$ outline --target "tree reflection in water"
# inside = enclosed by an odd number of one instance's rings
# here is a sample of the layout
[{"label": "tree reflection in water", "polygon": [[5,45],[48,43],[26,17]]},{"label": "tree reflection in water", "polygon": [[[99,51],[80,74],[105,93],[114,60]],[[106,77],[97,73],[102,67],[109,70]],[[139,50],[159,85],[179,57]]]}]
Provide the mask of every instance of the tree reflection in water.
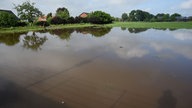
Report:
[{"label": "tree reflection in water", "polygon": [[85,27],[87,28],[82,28],[76,29],[77,33],[88,34],[90,34],[96,37],[101,37],[107,34],[111,31],[112,28],[108,27]]},{"label": "tree reflection in water", "polygon": [[148,30],[148,28],[128,28],[128,31],[131,33],[140,33]]},{"label": "tree reflection in water", "polygon": [[54,30],[50,30],[49,33],[53,35],[57,35],[60,39],[65,40],[70,40],[70,38],[71,34],[76,30],[74,29],[58,29]]},{"label": "tree reflection in water", "polygon": [[124,31],[128,28],[125,27],[121,27],[121,30]]},{"label": "tree reflection in water", "polygon": [[112,28],[106,27],[84,27],[86,28],[81,28],[71,29],[73,28],[64,29],[50,30],[49,33],[53,35],[57,35],[60,39],[65,40],[70,40],[71,33],[72,34],[75,30],[77,33],[86,34],[91,34],[93,36],[97,37],[101,37],[107,34],[111,31]]},{"label": "tree reflection in water", "polygon": [[8,46],[13,46],[19,43],[20,41],[20,36],[25,33],[9,33],[7,34],[0,34],[0,44],[3,43]]},{"label": "tree reflection in water", "polygon": [[30,37],[30,35],[26,35],[23,40],[23,47],[29,49],[36,51],[41,50],[41,46],[44,44],[47,39],[47,37],[46,36],[42,37],[37,36],[35,32],[34,31]]}]

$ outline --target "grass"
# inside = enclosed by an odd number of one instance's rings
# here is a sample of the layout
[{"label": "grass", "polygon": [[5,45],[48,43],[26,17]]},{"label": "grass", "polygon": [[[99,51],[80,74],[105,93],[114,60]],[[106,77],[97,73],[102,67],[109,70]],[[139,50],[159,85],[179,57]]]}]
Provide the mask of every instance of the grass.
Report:
[{"label": "grass", "polygon": [[75,28],[90,27],[94,26],[96,25],[88,24],[68,24],[64,25],[52,25],[48,27],[44,28],[45,27],[36,26],[32,26],[20,27],[16,27],[4,28],[0,28],[0,33],[18,33],[32,31],[47,30],[59,29],[70,28]]},{"label": "grass", "polygon": [[163,29],[167,28],[174,29],[192,29],[192,22],[116,22],[112,24],[108,24],[107,26],[112,27],[119,27],[134,28],[156,28]]},{"label": "grass", "polygon": [[[102,25],[86,24],[74,24],[58,25],[52,25],[48,27],[46,27],[47,30],[56,29],[73,28],[91,27],[93,26],[104,27],[118,27],[135,28],[159,28],[163,29],[167,28],[174,29],[192,29],[192,22],[115,22],[111,24]],[[10,33],[21,32],[34,31],[45,30],[45,28],[44,27],[34,26],[28,26],[24,27],[18,27],[4,28],[0,28],[0,33]]]}]

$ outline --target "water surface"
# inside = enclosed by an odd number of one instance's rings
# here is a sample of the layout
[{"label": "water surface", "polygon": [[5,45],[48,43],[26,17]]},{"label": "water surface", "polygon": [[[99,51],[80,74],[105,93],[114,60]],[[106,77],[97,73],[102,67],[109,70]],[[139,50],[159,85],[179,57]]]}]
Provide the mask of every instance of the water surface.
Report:
[{"label": "water surface", "polygon": [[0,34],[0,107],[3,108],[21,108],[22,106],[39,107],[51,107],[58,108],[62,107],[69,108],[154,108],[192,108],[192,88],[191,84],[192,80],[192,30],[181,29],[177,30],[171,30],[167,29],[161,30],[154,29],[112,28],[82,28],[80,29],[69,29],[45,31],[20,33],[21,34]]}]

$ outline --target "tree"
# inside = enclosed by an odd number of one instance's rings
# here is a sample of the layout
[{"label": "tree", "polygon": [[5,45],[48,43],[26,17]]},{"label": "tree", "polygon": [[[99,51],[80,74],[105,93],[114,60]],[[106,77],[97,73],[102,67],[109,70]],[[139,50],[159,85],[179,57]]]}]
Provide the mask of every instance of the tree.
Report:
[{"label": "tree", "polygon": [[15,15],[8,12],[6,12],[2,11],[1,13],[0,11],[0,27],[7,27],[16,26],[18,21],[18,20]]},{"label": "tree", "polygon": [[52,13],[48,13],[47,15],[47,19],[52,18]]},{"label": "tree", "polygon": [[129,14],[129,20],[132,21],[149,21],[155,16],[147,12],[140,10],[132,10]]},{"label": "tree", "polygon": [[122,15],[122,19],[123,21],[127,21],[128,20],[128,16],[127,13],[123,13]]},{"label": "tree", "polygon": [[70,17],[70,19],[69,17],[67,23],[71,24],[75,23],[75,18],[74,17]]},{"label": "tree", "polygon": [[165,22],[170,21],[170,15],[168,14],[164,14],[163,17],[163,21],[167,21]]},{"label": "tree", "polygon": [[189,21],[192,21],[192,16],[187,17],[189,18]]},{"label": "tree", "polygon": [[149,20],[151,21],[149,22],[156,22],[157,20],[155,16]]},{"label": "tree", "polygon": [[118,22],[122,20],[121,18],[116,17],[115,16],[114,21],[117,21]]},{"label": "tree", "polygon": [[51,24],[62,24],[66,23],[66,20],[61,18],[57,16],[53,17],[51,20]]},{"label": "tree", "polygon": [[137,10],[132,10],[129,14],[129,21],[136,21],[136,15],[135,17],[136,11]]},{"label": "tree", "polygon": [[156,21],[161,22],[159,21],[163,21],[163,18],[164,14],[163,13],[159,13],[154,17],[156,17]]},{"label": "tree", "polygon": [[181,17],[181,14],[175,13],[170,16],[171,21],[177,21],[177,19]]},{"label": "tree", "polygon": [[20,5],[15,5],[15,7],[14,7],[17,11],[18,12],[18,16],[19,16],[21,20],[26,20],[31,23],[35,20],[36,17],[42,16],[42,12],[37,8],[33,5],[35,5],[35,3],[31,3],[30,1],[27,1],[25,2]]},{"label": "tree", "polygon": [[64,8],[58,8],[56,11],[56,16],[61,18],[62,19],[66,20],[67,21],[70,16],[69,12],[67,8],[63,7]]},{"label": "tree", "polygon": [[113,19],[110,14],[100,11],[96,11],[91,13],[90,13],[88,17],[89,18],[89,22],[95,24],[105,24],[112,23]]},{"label": "tree", "polygon": [[155,20],[160,22],[163,21],[167,21],[165,22],[170,21],[170,15],[168,14],[160,13],[156,15],[157,20]]}]

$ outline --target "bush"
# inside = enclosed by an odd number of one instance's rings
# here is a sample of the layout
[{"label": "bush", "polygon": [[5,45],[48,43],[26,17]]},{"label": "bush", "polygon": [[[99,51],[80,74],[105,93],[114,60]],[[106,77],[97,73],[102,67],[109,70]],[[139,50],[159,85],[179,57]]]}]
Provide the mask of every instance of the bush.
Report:
[{"label": "bush", "polygon": [[35,25],[40,26],[45,26],[43,27],[48,26],[49,26],[49,23],[46,21],[39,21],[35,23]]},{"label": "bush", "polygon": [[89,23],[89,19],[87,18],[82,18],[77,16],[76,18],[75,16],[74,23]]},{"label": "bush", "polygon": [[75,21],[74,17],[70,17],[69,19],[68,17],[67,23],[72,24],[76,23],[75,22]]},{"label": "bush", "polygon": [[53,19],[52,17],[51,24],[65,24],[67,21],[57,16],[56,15]]},{"label": "bush", "polygon": [[52,17],[48,17],[47,20],[47,21],[50,26],[52,19]]},{"label": "bush", "polygon": [[17,21],[17,26],[22,27],[29,25],[25,22],[23,22],[19,21],[18,23]]},{"label": "bush", "polygon": [[89,22],[95,24],[105,24],[112,23],[113,19],[110,15],[110,14],[100,11],[94,11],[96,12],[91,12],[93,13],[89,14],[88,19],[89,17]]},{"label": "bush", "polygon": [[80,23],[81,21],[80,22],[80,17],[75,17],[75,23]]},{"label": "bush", "polygon": [[15,17],[16,16],[12,14],[7,12],[0,12],[0,27],[7,27],[16,26],[17,24],[18,19]]}]

